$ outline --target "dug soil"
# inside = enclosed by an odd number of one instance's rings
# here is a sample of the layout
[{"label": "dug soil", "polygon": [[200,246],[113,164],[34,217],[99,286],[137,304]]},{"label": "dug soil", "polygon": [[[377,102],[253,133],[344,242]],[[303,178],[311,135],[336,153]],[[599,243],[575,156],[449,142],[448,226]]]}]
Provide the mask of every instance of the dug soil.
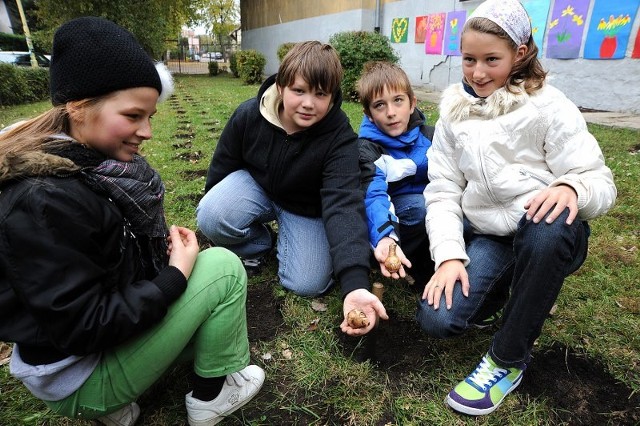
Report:
[{"label": "dug soil", "polygon": [[[600,361],[586,357],[558,344],[548,349],[535,351],[533,360],[516,392],[529,395],[529,399],[543,399],[556,410],[558,424],[581,425],[640,425],[640,395],[632,393],[632,389],[617,381],[608,373]],[[389,311],[390,319],[382,324],[363,344],[357,339],[349,338],[338,330],[336,332],[345,352],[363,361],[368,359],[389,375],[391,380],[415,372],[415,366],[421,363],[429,338],[415,338],[424,335],[415,321],[403,319]],[[247,310],[249,329],[249,338],[252,343],[273,338],[284,325],[282,317],[273,313],[279,311],[279,301],[275,299],[270,285],[250,285]],[[261,412],[265,419],[278,419],[279,424],[286,424],[287,419],[277,407],[274,413]],[[325,424],[341,424],[343,420],[337,417],[324,419]],[[289,424],[304,424],[304,418],[298,413]],[[380,425],[395,424],[392,416],[381,420]],[[398,350],[399,346],[403,348],[401,357]],[[310,417],[309,422],[317,419]]]}]

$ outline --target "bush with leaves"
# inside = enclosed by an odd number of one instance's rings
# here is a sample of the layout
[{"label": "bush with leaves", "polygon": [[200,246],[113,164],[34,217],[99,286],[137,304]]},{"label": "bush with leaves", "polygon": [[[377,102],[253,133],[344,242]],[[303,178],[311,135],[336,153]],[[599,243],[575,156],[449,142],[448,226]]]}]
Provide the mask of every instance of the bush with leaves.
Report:
[{"label": "bush with leaves", "polygon": [[399,59],[392,47],[388,38],[378,33],[362,31],[351,31],[333,34],[328,41],[338,52],[344,72],[344,76],[341,85],[343,96],[347,99],[356,101],[358,98],[356,90],[356,83],[360,76],[365,63],[369,61],[381,60],[397,63]]},{"label": "bush with leaves", "polygon": [[229,69],[232,74],[235,78],[239,77],[237,65],[237,52],[232,52],[229,58]]},{"label": "bush with leaves", "polygon": [[282,62],[282,61],[286,55],[296,43],[294,42],[287,42],[280,45],[277,50],[277,55],[280,62]]},{"label": "bush with leaves", "polygon": [[218,62],[214,61],[212,61],[208,63],[208,68],[209,76],[217,76],[219,73],[219,66]]},{"label": "bush with leaves", "polygon": [[21,67],[9,64],[0,63],[0,106],[15,105],[44,100],[49,97],[49,73],[47,68],[39,68]]},{"label": "bush with leaves", "polygon": [[239,76],[245,84],[258,84],[262,82],[264,69],[266,62],[266,57],[258,51],[254,49],[249,49],[236,52],[237,68]]},{"label": "bush with leaves", "polygon": [[0,50],[11,51],[24,51],[28,50],[26,40],[24,36],[20,35],[5,33],[0,32]]}]

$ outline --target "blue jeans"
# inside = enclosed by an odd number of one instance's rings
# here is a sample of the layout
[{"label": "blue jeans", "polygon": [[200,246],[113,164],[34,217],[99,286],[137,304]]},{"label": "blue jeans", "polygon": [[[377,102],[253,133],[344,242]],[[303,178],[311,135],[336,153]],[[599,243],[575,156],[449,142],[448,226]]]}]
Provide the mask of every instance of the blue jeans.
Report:
[{"label": "blue jeans", "polygon": [[424,195],[420,193],[418,194],[407,194],[392,196],[391,200],[394,206],[396,215],[399,221],[399,234],[402,251],[412,263],[412,267],[408,272],[416,281],[417,284],[422,287],[427,283],[434,271],[434,264],[431,258],[429,250],[429,242],[426,230],[425,221],[426,211]]},{"label": "blue jeans", "polygon": [[208,191],[200,202],[196,210],[197,226],[214,245],[224,247],[244,258],[256,258],[267,254],[272,248],[272,242],[267,223],[275,220],[278,224],[277,255],[279,264],[278,275],[282,285],[300,296],[316,296],[327,291],[333,283],[330,250],[322,218],[314,218],[297,215],[283,209],[272,201],[246,170],[239,170],[230,174]]},{"label": "blue jeans", "polygon": [[567,226],[568,208],[551,224],[541,221],[537,225],[523,216],[518,225],[518,229],[514,237],[498,237],[474,234],[466,243],[470,262],[467,267],[470,286],[469,297],[464,297],[458,282],[454,289],[451,310],[445,308],[444,295],[439,309],[435,310],[423,300],[419,300],[416,318],[423,330],[433,337],[444,338],[462,334],[476,321],[487,317],[504,306],[502,325],[494,336],[489,354],[502,367],[520,366],[530,361],[530,354],[534,341],[540,334],[545,320],[557,297],[566,277],[577,270],[586,259],[589,233],[589,225],[585,222],[578,220]]}]

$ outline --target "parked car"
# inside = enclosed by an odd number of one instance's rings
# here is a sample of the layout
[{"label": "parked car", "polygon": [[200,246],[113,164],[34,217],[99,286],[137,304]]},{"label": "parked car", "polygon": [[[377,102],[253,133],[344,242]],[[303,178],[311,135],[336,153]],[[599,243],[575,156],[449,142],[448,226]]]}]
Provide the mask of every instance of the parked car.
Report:
[{"label": "parked car", "polygon": [[200,62],[206,62],[219,61],[223,59],[223,56],[221,52],[209,52],[201,54]]},{"label": "parked car", "polygon": [[[31,59],[29,51],[0,51],[0,63],[8,63],[20,66],[31,66]],[[34,52],[37,61],[39,66],[44,67],[50,67],[50,60],[42,54],[37,52]]]}]

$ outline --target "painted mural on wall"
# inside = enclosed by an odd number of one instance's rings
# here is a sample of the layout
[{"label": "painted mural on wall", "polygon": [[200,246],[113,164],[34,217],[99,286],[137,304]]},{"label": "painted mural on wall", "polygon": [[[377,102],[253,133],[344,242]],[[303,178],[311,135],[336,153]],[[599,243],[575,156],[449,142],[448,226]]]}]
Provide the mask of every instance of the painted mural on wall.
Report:
[{"label": "painted mural on wall", "polygon": [[[533,38],[539,50],[539,56],[545,55],[550,58],[561,59],[575,59],[581,56],[588,59],[617,59],[625,57],[629,50],[631,58],[640,58],[640,30],[636,35],[632,49],[630,45],[631,30],[640,8],[640,0],[553,0],[520,0],[531,18]],[[425,54],[459,56],[460,34],[466,20],[467,12],[458,10],[415,17],[415,43],[425,43]],[[406,42],[406,35],[409,24],[409,18],[393,18],[391,42],[398,43]],[[587,21],[590,12],[591,19]]]},{"label": "painted mural on wall", "polygon": [[428,17],[426,14],[425,16],[420,16],[416,17],[415,35],[414,37],[415,43],[425,43],[426,30]]},{"label": "painted mural on wall", "polygon": [[634,58],[640,58],[640,29],[639,29],[636,35],[634,49],[633,49],[631,57]]},{"label": "painted mural on wall", "polygon": [[589,0],[556,0],[548,24],[549,29],[546,54],[548,58],[565,59],[574,59],[579,57],[583,35],[585,27],[585,22],[589,8]]},{"label": "painted mural on wall", "polygon": [[445,13],[428,14],[427,28],[425,38],[425,54],[441,54],[444,35],[444,29],[446,17]]},{"label": "painted mural on wall", "polygon": [[409,18],[394,18],[392,22],[391,31],[391,41],[394,43],[406,43],[408,38]]},{"label": "painted mural on wall", "polygon": [[591,17],[591,21],[585,42],[584,57],[588,59],[619,59],[624,57],[627,49],[632,23],[632,16],[635,18],[640,0],[594,0],[594,5]]},{"label": "painted mural on wall", "polygon": [[453,56],[461,56],[460,47],[460,34],[466,20],[466,11],[460,11],[448,12],[446,16],[446,22],[443,43],[443,54]]},{"label": "painted mural on wall", "polygon": [[538,55],[540,58],[543,54],[543,42],[546,29],[551,0],[523,0],[522,3],[530,18],[532,27],[532,34],[535,42],[539,50]]}]

